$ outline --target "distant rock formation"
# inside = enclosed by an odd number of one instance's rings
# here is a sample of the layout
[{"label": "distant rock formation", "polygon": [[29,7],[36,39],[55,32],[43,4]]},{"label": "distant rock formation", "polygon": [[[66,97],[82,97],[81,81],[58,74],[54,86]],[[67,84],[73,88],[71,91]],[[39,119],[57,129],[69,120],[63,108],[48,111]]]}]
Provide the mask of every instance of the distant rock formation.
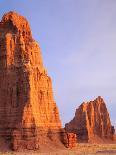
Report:
[{"label": "distant rock formation", "polygon": [[68,132],[67,134],[66,132],[64,139],[65,145],[67,148],[71,148],[76,147],[77,142],[77,138],[76,134]]},{"label": "distant rock formation", "polygon": [[68,132],[72,132],[76,134],[79,142],[96,142],[100,140],[101,139],[113,140],[114,135],[115,131],[114,127],[111,124],[110,117],[106,107],[106,105],[103,99],[100,96],[93,101],[91,101],[86,103],[82,103],[76,111],[75,116],[70,122],[65,125],[65,127]]},{"label": "distant rock formation", "polygon": [[52,83],[51,79],[48,75],[45,68],[44,68],[41,55],[40,48],[37,43],[32,37],[30,26],[25,18],[19,15],[15,12],[10,12],[5,14],[2,19],[0,23],[0,136],[4,137],[12,142],[12,149],[16,150],[21,149],[38,149],[40,145],[46,143],[50,140],[54,142],[57,141],[64,143],[64,138],[65,132],[62,128],[60,119],[58,109],[54,100],[53,96],[52,87]]}]

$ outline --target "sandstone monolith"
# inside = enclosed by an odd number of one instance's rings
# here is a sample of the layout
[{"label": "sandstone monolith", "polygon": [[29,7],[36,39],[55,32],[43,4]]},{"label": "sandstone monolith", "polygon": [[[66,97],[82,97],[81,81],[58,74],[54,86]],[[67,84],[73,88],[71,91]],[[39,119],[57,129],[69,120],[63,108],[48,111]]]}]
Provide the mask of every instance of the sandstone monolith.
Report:
[{"label": "sandstone monolith", "polygon": [[48,75],[46,70],[43,64],[42,59],[40,48],[37,42],[33,39],[31,31],[29,24],[26,19],[15,12],[9,12],[4,15],[0,23],[0,136],[2,136],[7,140],[11,141],[11,145],[13,150],[24,149],[39,149],[39,146],[49,142],[50,140],[54,142],[58,141],[63,143],[63,136],[66,132],[62,129],[61,122],[59,116],[59,112],[56,104],[54,100],[52,89],[52,83],[51,79]]},{"label": "sandstone monolith", "polygon": [[65,125],[65,127],[68,132],[72,132],[76,134],[77,134],[78,142],[102,142],[106,140],[106,141],[111,140],[113,140],[114,136],[115,129],[114,128],[111,124],[110,117],[105,103],[102,97],[101,98],[100,96],[93,101],[91,101],[86,103],[82,103],[76,111],[75,116],[70,122]]}]

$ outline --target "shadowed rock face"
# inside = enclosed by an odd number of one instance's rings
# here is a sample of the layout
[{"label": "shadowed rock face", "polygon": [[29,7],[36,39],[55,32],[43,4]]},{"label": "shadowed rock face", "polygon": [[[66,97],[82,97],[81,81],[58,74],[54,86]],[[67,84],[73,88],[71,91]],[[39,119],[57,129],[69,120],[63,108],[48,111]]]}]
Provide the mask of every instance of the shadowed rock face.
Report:
[{"label": "shadowed rock face", "polygon": [[79,107],[76,111],[74,119],[65,125],[67,131],[69,132],[69,131],[73,132],[77,134],[78,141],[83,142],[92,142],[92,140],[98,141],[96,140],[100,138],[105,139],[111,139],[112,141],[114,134],[115,130],[111,124],[110,118],[104,101],[100,96],[93,101],[89,101],[91,102],[81,104]]},{"label": "shadowed rock face", "polygon": [[[40,48],[36,41],[32,37],[30,27],[26,19],[14,12],[10,12],[5,14],[2,19],[0,23],[0,135],[8,139],[11,139],[13,147],[15,150],[19,148],[35,149],[39,147],[38,144],[46,142],[46,137],[50,139],[50,137],[56,136],[60,142],[62,138],[62,134],[61,127],[61,121],[60,121],[58,109],[54,100],[53,96],[51,79],[48,75],[43,65]],[[44,137],[41,137],[43,133]]]}]

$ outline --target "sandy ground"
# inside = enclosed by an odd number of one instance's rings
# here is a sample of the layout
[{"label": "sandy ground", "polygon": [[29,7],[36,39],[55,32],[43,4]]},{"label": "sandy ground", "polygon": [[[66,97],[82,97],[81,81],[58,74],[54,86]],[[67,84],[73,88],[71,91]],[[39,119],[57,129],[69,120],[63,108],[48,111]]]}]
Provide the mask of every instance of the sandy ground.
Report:
[{"label": "sandy ground", "polygon": [[75,148],[71,149],[61,149],[51,148],[49,153],[48,154],[48,149],[47,147],[39,151],[31,151],[25,152],[27,151],[15,152],[8,151],[4,152],[0,152],[0,155],[116,155],[116,144],[77,144],[77,146]]}]

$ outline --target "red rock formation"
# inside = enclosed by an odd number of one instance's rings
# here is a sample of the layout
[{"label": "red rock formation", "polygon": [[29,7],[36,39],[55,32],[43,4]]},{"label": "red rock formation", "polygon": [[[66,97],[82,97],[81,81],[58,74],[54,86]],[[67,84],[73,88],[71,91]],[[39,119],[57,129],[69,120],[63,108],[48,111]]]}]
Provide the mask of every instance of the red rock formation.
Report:
[{"label": "red rock formation", "polygon": [[78,141],[83,142],[91,142],[95,140],[96,142],[98,138],[105,139],[113,139],[114,132],[114,128],[111,125],[111,123],[108,111],[107,110],[104,100],[100,97],[99,97],[92,101],[85,103],[81,104],[77,110],[76,111],[74,119],[65,125],[67,131],[69,132],[69,131],[77,134]]},{"label": "red rock formation", "polygon": [[61,137],[63,132],[61,128],[61,121],[60,121],[58,109],[54,100],[52,90],[52,84],[51,79],[48,75],[43,65],[40,48],[38,44],[32,37],[30,27],[26,19],[14,12],[10,12],[5,14],[2,19],[0,23],[0,135],[8,139],[12,139],[12,147],[15,151],[20,148],[34,149],[38,149],[39,145],[46,142],[49,137],[54,135],[54,139],[55,137],[61,141]]},{"label": "red rock formation", "polygon": [[77,142],[77,138],[76,134],[72,133],[66,133],[65,136],[65,140],[64,138],[65,145],[67,148],[71,148],[76,147]]}]

